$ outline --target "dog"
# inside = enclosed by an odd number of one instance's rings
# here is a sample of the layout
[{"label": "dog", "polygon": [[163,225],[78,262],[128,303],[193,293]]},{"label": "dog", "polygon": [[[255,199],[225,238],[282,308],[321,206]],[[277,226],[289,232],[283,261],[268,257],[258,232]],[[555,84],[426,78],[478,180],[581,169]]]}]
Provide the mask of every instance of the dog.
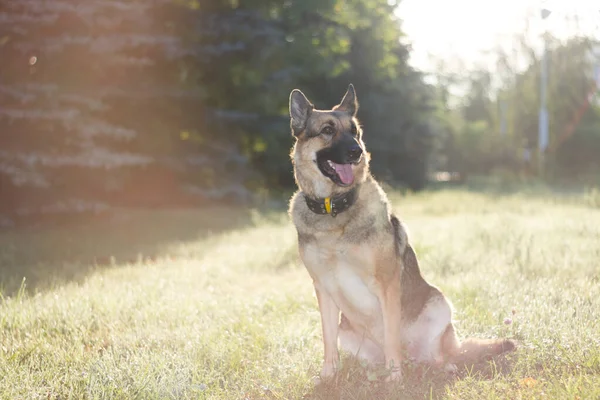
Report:
[{"label": "dog", "polygon": [[439,289],[425,281],[421,274],[416,254],[409,242],[405,227],[392,212],[385,192],[369,172],[370,156],[363,141],[363,131],[356,117],[359,105],[354,87],[351,83],[340,103],[330,110],[317,110],[300,90],[294,88],[289,97],[290,128],[295,141],[290,154],[298,190],[290,200],[289,214],[297,231],[300,257],[313,281],[321,317],[324,360],[320,374],[320,382],[334,377],[339,363],[338,340],[343,350],[371,364],[385,363],[390,372],[386,380],[401,380],[401,364],[406,356],[415,361],[451,371],[456,370],[458,364],[473,362],[515,349],[515,342],[505,339],[475,339],[459,340],[452,322],[452,306]]}]

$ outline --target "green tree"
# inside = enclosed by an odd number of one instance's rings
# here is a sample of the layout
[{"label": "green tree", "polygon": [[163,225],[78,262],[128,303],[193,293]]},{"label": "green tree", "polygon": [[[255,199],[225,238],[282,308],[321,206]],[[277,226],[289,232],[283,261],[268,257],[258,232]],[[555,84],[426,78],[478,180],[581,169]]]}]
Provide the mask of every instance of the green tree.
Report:
[{"label": "green tree", "polygon": [[350,82],[356,85],[362,105],[359,115],[365,126],[367,141],[375,157],[374,170],[378,175],[419,188],[424,185],[435,132],[431,125],[433,89],[423,83],[422,75],[407,65],[409,48],[399,40],[404,36],[391,2],[380,0],[310,0],[262,1],[222,0],[94,1],[76,4],[68,0],[31,1],[9,0],[4,3],[0,33],[0,55],[4,65],[0,81],[0,175],[5,209],[34,208],[71,201],[71,208],[92,208],[115,204],[145,204],[188,203],[213,198],[247,199],[254,188],[292,188],[293,180],[288,154],[291,142],[287,112],[288,95],[295,86],[301,88],[322,107],[334,105]]},{"label": "green tree", "polygon": [[[537,151],[540,96],[540,57],[521,39],[522,52],[529,61],[527,67],[519,71],[511,61],[511,57],[503,51],[497,52],[498,66],[497,71],[476,71],[457,83],[468,90],[457,107],[441,112],[439,117],[445,124],[447,134],[441,151],[447,167],[466,173],[488,173],[497,168],[518,169],[523,162],[522,156],[524,148],[529,148],[534,155]],[[566,178],[597,171],[598,165],[593,154],[598,145],[598,115],[597,104],[592,104],[587,110],[589,91],[596,87],[590,77],[591,67],[589,53],[595,42],[589,38],[579,37],[561,41],[547,36],[549,73],[548,88],[548,107],[550,119],[550,145],[546,158],[548,171],[558,178]],[[504,134],[500,133],[501,118],[504,125]],[[578,121],[578,116],[585,112],[584,118]]]}]

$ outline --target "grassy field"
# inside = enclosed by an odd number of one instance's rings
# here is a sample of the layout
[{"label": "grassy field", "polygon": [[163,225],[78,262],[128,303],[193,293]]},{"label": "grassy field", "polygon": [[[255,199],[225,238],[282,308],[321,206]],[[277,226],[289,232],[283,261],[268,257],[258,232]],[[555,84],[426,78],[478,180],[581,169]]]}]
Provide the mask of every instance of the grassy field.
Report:
[{"label": "grassy field", "polygon": [[302,398],[367,399],[441,398],[446,399],[600,399],[600,212],[595,195],[547,196],[519,193],[505,194],[454,189],[407,195],[392,194],[395,210],[407,224],[426,279],[440,287],[453,303],[460,336],[509,337],[521,342],[517,351],[451,377],[430,371],[419,372],[407,365],[402,384],[386,384],[346,357],[335,385],[315,388],[311,378],[318,373],[322,359],[320,320],[310,278],[298,259],[295,232],[285,212],[217,208],[171,211],[120,211],[83,225],[3,231],[0,236],[0,399],[298,399]]}]

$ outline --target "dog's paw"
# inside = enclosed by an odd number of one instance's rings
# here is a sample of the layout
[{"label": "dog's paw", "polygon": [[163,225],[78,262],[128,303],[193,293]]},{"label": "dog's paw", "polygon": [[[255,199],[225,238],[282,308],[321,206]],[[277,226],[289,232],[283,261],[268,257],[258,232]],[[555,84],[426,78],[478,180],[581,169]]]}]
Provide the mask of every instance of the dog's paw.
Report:
[{"label": "dog's paw", "polygon": [[337,370],[337,366],[330,365],[326,367],[324,366],[319,376],[314,376],[312,379],[315,386],[324,385],[322,384],[326,385],[334,381],[336,374]]},{"label": "dog's paw", "polygon": [[320,374],[320,378],[321,382],[328,381],[335,377],[337,370],[337,363],[324,363]]}]

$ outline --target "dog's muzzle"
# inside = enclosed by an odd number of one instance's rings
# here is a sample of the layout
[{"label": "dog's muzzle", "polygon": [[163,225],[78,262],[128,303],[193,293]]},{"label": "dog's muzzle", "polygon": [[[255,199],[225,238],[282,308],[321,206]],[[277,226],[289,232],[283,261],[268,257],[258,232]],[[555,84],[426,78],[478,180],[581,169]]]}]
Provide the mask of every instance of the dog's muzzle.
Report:
[{"label": "dog's muzzle", "polygon": [[317,154],[317,163],[320,170],[323,175],[329,178],[335,183],[340,186],[348,186],[354,183],[354,175],[353,166],[357,164],[361,161],[363,150],[355,138],[349,135],[346,135],[330,147],[320,150]]}]

